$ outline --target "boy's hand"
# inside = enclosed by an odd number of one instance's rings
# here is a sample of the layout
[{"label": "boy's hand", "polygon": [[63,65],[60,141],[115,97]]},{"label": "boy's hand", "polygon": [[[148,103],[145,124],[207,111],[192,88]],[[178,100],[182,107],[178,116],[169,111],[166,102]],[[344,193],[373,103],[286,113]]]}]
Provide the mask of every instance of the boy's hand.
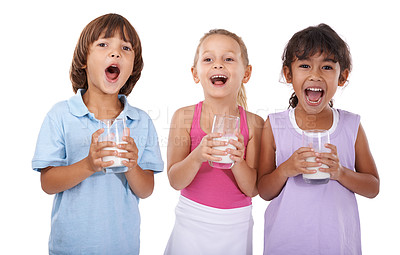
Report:
[{"label": "boy's hand", "polygon": [[130,129],[126,127],[126,136],[123,137],[123,141],[128,142],[125,144],[118,144],[117,147],[119,149],[125,150],[128,152],[119,152],[117,156],[121,158],[125,158],[129,160],[125,160],[121,162],[128,167],[128,171],[132,169],[137,166],[138,153],[138,149],[132,137],[130,137]]},{"label": "boy's hand", "polygon": [[129,160],[126,160],[122,161],[123,165],[127,166],[128,167],[128,171],[133,168],[137,165],[138,153],[138,149],[135,143],[133,138],[129,136],[124,136],[122,140],[128,143],[124,144],[118,144],[117,147],[119,149],[125,150],[128,152],[119,152],[117,156],[121,158],[124,158]]},{"label": "boy's hand", "polygon": [[112,161],[102,162],[102,158],[106,156],[117,156],[117,151],[113,150],[103,150],[104,148],[109,147],[115,147],[115,143],[110,141],[100,142],[99,141],[99,137],[104,131],[104,129],[100,129],[98,130],[92,134],[92,139],[90,147],[89,154],[87,158],[89,162],[91,168],[94,172],[98,172],[100,171],[105,167],[111,166],[114,162]]}]

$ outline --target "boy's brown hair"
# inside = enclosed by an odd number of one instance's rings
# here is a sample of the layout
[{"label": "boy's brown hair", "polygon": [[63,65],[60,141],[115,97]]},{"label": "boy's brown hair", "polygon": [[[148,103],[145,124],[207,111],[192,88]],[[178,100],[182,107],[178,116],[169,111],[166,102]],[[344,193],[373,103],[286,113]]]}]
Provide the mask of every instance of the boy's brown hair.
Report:
[{"label": "boy's brown hair", "polygon": [[104,32],[106,38],[112,37],[117,32],[119,32],[123,41],[131,43],[135,56],[133,70],[131,75],[119,92],[119,94],[129,95],[141,75],[141,72],[143,68],[142,49],[139,37],[136,31],[129,21],[122,16],[117,14],[106,14],[95,19],[88,24],[83,30],[77,43],[73,56],[72,64],[70,70],[70,78],[74,92],[76,93],[78,89],[87,89],[88,85],[87,76],[85,68],[87,64],[87,59],[90,45],[94,42],[99,39],[100,35]]}]

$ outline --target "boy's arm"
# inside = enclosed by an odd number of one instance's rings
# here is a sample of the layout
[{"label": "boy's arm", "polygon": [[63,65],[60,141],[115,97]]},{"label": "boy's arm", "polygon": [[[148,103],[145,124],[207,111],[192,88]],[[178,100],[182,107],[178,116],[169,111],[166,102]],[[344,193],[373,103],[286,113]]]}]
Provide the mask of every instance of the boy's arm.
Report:
[{"label": "boy's arm", "polygon": [[113,164],[110,162],[103,162],[101,157],[116,155],[116,151],[104,150],[102,148],[116,146],[111,142],[102,142],[98,143],[98,137],[105,131],[102,129],[98,129],[92,136],[92,140],[88,156],[80,161],[68,166],[48,167],[41,170],[41,184],[44,191],[49,194],[55,194],[69,189],[75,186],[93,174],[93,173],[101,171],[103,167],[107,167]]}]

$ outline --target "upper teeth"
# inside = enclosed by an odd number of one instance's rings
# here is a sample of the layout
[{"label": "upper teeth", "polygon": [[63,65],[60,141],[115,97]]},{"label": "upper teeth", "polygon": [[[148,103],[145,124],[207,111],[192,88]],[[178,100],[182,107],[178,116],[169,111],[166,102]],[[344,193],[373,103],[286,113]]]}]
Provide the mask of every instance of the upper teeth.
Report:
[{"label": "upper teeth", "polygon": [[228,78],[226,76],[222,75],[215,75],[210,78]]},{"label": "upper teeth", "polygon": [[324,91],[320,88],[307,88],[307,90],[316,91],[314,92],[319,92]]}]

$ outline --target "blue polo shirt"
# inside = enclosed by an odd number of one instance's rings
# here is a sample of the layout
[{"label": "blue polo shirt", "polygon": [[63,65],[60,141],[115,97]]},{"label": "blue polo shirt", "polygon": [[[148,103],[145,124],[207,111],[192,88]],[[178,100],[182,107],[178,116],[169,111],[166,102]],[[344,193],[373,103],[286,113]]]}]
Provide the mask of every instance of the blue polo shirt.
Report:
[{"label": "blue polo shirt", "polygon": [[[140,216],[138,206],[139,199],[131,190],[124,174],[106,174],[98,171],[71,189],[55,194],[51,219],[51,230],[49,242],[49,254],[119,254],[139,254]],[[99,129],[99,121],[88,110],[81,97],[85,91],[79,90],[76,95],[66,101],[57,103],[46,116],[40,131],[32,164],[33,169],[38,171],[49,166],[67,166],[77,162],[88,156],[92,134]],[[119,98],[124,105],[121,115],[126,116],[126,123],[130,130],[130,134],[134,139],[138,149],[138,165],[143,169],[159,172],[163,171],[163,163],[160,151],[157,134],[151,119],[145,112],[128,104],[125,96],[120,94]]]}]

